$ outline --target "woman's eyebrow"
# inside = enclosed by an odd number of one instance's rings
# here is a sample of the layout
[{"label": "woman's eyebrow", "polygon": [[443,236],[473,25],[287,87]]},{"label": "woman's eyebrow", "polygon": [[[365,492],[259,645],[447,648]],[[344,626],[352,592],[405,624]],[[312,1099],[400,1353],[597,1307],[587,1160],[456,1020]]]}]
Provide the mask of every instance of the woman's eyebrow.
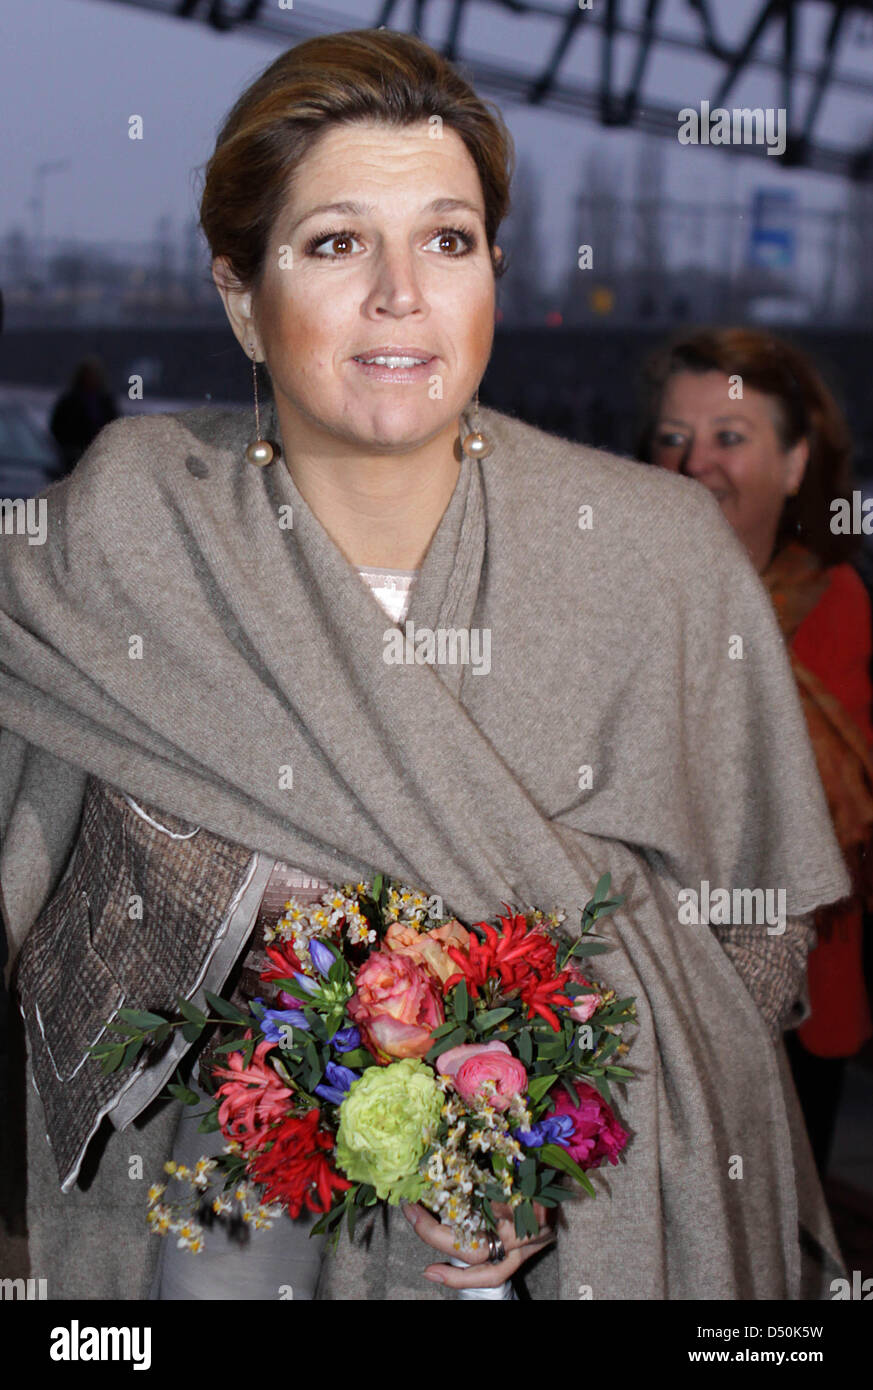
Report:
[{"label": "woman's eyebrow", "polygon": [[[292,224],[289,232],[293,233],[305,221],[317,215],[334,213],[357,217],[368,215],[375,211],[374,205],[347,200],[343,200],[318,205],[306,211]],[[445,213],[463,209],[482,217],[481,209],[466,200],[455,198],[443,197],[436,199],[420,210],[424,213]]]},{"label": "woman's eyebrow", "polygon": [[[723,423],[731,421],[740,421],[747,425],[751,425],[752,421],[741,414],[730,414],[712,418],[712,423]],[[657,422],[658,425],[669,424],[675,424],[690,427],[690,423],[678,417],[661,416]]]}]

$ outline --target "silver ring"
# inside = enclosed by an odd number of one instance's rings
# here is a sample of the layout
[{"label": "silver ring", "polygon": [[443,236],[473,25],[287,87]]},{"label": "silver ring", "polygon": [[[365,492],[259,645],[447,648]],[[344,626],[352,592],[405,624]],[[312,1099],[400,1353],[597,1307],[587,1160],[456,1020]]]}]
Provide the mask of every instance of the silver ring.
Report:
[{"label": "silver ring", "polygon": [[488,1262],[495,1264],[501,1262],[507,1258],[507,1253],[501,1238],[493,1232],[489,1232],[488,1237],[489,1255]]}]

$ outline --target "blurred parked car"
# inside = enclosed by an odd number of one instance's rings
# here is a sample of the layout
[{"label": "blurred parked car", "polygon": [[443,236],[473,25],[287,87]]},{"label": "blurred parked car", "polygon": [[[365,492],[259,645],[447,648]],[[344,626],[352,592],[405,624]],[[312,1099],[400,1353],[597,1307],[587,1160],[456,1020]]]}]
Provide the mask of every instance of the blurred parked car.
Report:
[{"label": "blurred parked car", "polygon": [[59,449],[47,431],[40,428],[27,407],[14,401],[0,401],[0,498],[27,498],[40,492],[63,473],[63,462]]}]

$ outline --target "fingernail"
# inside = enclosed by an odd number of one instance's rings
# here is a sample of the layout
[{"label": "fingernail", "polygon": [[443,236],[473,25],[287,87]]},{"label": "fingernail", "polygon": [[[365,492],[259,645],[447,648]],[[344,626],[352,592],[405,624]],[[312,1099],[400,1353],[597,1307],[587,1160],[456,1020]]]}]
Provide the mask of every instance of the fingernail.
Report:
[{"label": "fingernail", "polygon": [[437,1271],[424,1271],[424,1277],[432,1282],[442,1284],[445,1282],[442,1274]]},{"label": "fingernail", "polygon": [[415,1227],[417,1223],[419,1214],[416,1208],[404,1205],[402,1209],[404,1215],[411,1225]]}]

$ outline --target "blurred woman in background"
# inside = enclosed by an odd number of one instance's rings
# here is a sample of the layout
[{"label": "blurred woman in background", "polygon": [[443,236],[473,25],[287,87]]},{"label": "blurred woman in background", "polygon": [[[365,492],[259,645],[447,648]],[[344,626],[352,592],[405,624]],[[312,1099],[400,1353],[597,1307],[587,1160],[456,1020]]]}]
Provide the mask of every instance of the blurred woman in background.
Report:
[{"label": "blurred woman in background", "polygon": [[699,332],[673,343],[650,359],[646,373],[647,402],[639,453],[648,463],[695,478],[713,493],[769,591],[788,649],[835,831],[853,880],[853,896],[846,902],[820,909],[816,914],[817,944],[808,962],[810,1014],[785,1040],[819,1172],[825,1175],[847,1059],[856,1054],[873,1033],[862,956],[863,914],[873,903],[870,845],[873,828],[873,725],[871,721],[871,606],[865,587],[850,561],[859,548],[860,537],[832,532],[832,501],[850,497],[851,438],[840,408],[810,359],[797,348],[759,329],[731,328]]}]

